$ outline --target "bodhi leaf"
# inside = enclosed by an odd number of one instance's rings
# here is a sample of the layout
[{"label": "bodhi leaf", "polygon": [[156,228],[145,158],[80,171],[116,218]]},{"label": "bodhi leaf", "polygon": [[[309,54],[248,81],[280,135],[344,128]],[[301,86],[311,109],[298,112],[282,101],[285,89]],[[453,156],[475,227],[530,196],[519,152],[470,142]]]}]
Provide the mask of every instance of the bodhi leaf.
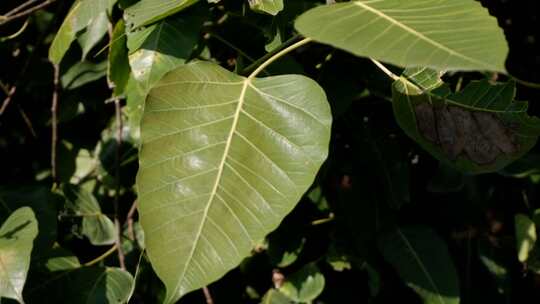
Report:
[{"label": "bodhi leaf", "polygon": [[394,114],[398,123],[405,132],[425,149],[438,159],[464,172],[476,174],[496,171],[525,155],[535,144],[540,133],[540,119],[527,115],[527,102],[514,101],[516,91],[514,82],[492,84],[488,80],[472,81],[462,92],[452,93],[447,85],[443,83],[434,71],[423,69],[408,69],[401,78],[393,83],[393,104]]},{"label": "bodhi leaf", "polygon": [[20,303],[24,303],[22,296],[23,289],[26,279],[30,262],[30,258],[34,240],[38,232],[38,224],[32,209],[28,207],[22,207],[13,212],[7,220],[5,221],[0,229],[0,298],[3,297],[14,299]]},{"label": "bodhi leaf", "polygon": [[145,235],[146,248],[153,267],[167,288],[165,303],[173,303],[188,292],[202,287],[218,279],[237,265],[264,236],[277,227],[286,214],[290,212],[313,181],[318,169],[326,158],[330,135],[331,113],[323,90],[311,79],[298,75],[285,75],[265,78],[241,77],[209,62],[197,62],[178,67],[158,82],[150,92],[146,103],[141,126],[141,139],[140,164],[137,180],[140,219]]},{"label": "bodhi leaf", "polygon": [[275,16],[276,15],[281,11],[283,10],[284,6],[283,0],[249,0],[249,2],[251,9],[256,11],[263,12],[270,14]]},{"label": "bodhi leaf", "polygon": [[130,30],[158,21],[176,13],[198,2],[198,0],[142,0],[127,8],[125,11],[124,19],[126,20],[126,27]]},{"label": "bodhi leaf", "polygon": [[200,16],[194,15],[186,17],[181,16],[167,19],[144,29],[128,35],[129,62],[133,72],[133,75],[145,93],[167,72],[184,63],[187,58],[191,55],[194,47],[198,40],[199,33],[203,20]]},{"label": "bodhi leaf", "polygon": [[406,283],[409,286],[416,291],[423,300],[425,304],[458,304],[460,301],[459,297],[460,293],[459,288],[458,277],[445,243],[431,230],[427,228],[415,227],[417,228],[399,228],[381,235],[378,241],[379,248],[387,261],[394,266],[400,276]]},{"label": "bodhi leaf", "polygon": [[504,63],[509,50],[502,30],[498,27],[496,19],[490,16],[480,3],[472,0],[420,0],[414,1],[392,0],[362,0],[317,7],[306,12],[297,19],[295,26],[302,35],[347,51],[359,56],[366,56],[405,67],[421,66],[444,70],[488,70],[505,72]]},{"label": "bodhi leaf", "polygon": [[519,261],[523,263],[527,261],[529,257],[529,253],[534,249],[537,238],[536,227],[534,222],[527,216],[522,214],[516,214],[515,217],[516,244],[517,252]]},{"label": "bodhi leaf", "polygon": [[116,231],[114,223],[105,215],[101,211],[99,204],[94,196],[86,190],[80,187],[76,187],[72,185],[64,185],[63,189],[62,189],[69,209],[73,210],[75,214],[82,217],[82,234],[86,236],[93,245],[105,245],[114,244],[116,237]]}]

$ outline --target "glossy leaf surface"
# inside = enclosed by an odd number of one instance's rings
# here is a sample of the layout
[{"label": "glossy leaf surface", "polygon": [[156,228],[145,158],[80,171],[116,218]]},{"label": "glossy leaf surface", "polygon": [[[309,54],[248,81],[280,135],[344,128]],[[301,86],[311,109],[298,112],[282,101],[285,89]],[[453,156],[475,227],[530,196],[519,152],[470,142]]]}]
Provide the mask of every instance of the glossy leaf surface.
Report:
[{"label": "glossy leaf surface", "polygon": [[324,92],[315,82],[303,76],[287,75],[264,78],[243,78],[209,62],[199,62],[179,67],[168,74],[153,87],[147,100],[141,126],[142,143],[137,181],[141,222],[145,233],[145,242],[152,265],[168,289],[165,303],[172,303],[189,291],[202,287],[219,278],[236,266],[265,235],[276,228],[285,215],[292,209],[312,182],[321,164],[326,158],[330,132],[331,116]]}]

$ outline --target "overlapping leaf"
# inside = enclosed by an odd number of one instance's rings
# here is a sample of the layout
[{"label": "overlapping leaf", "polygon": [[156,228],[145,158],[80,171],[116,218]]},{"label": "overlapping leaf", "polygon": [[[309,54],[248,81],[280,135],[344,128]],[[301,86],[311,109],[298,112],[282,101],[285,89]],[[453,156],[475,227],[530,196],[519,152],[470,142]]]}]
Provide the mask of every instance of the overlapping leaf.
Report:
[{"label": "overlapping leaf", "polygon": [[89,303],[120,304],[127,303],[134,281],[132,275],[128,272],[119,268],[94,266],[92,267],[83,267],[54,272],[52,276],[41,281],[32,294],[36,298],[32,298],[34,302],[38,303],[43,301],[43,296],[46,295],[48,303]]},{"label": "overlapping leaf", "polygon": [[317,41],[343,49],[360,56],[367,56],[401,66],[421,66],[444,70],[482,70],[505,71],[504,64],[508,51],[503,32],[498,26],[496,21],[478,2],[470,0],[421,0],[413,1],[391,0],[362,0],[317,7],[305,13],[298,18],[295,25],[300,33]]},{"label": "overlapping leaf", "polygon": [[126,25],[128,29],[134,29],[144,25],[147,25],[165,18],[178,12],[198,2],[198,0],[142,0],[131,6],[125,10],[125,15]]},{"label": "overlapping leaf", "polygon": [[276,15],[281,11],[283,10],[284,6],[283,0],[249,0],[250,8],[256,11],[264,12],[272,15]]},{"label": "overlapping leaf", "polygon": [[[465,172],[472,173],[480,173],[496,171],[521,157],[533,147],[540,132],[540,119],[527,115],[527,103],[515,101],[515,84],[511,82],[493,84],[486,80],[472,82],[460,92],[452,93],[447,85],[443,84],[437,73],[428,69],[411,69],[405,71],[404,76],[393,84],[393,106],[396,119],[405,132],[425,149],[440,160]],[[438,115],[438,111],[445,112]],[[442,121],[446,116],[446,122]]]},{"label": "overlapping leaf", "polygon": [[23,289],[30,264],[30,258],[34,240],[38,233],[38,226],[37,221],[31,208],[27,207],[23,207],[13,212],[7,220],[5,221],[0,229],[0,298],[3,297],[14,299],[20,303],[24,303],[22,296]]},{"label": "overlapping leaf", "polygon": [[[73,5],[67,16],[65,18],[52,43],[49,50],[49,60],[55,64],[59,64],[65,54],[74,40],[81,34],[84,29],[90,25],[103,18],[103,14],[112,8],[116,0],[78,0]],[[88,43],[85,42],[84,46],[94,44],[94,42]]]},{"label": "overlapping leaf", "polygon": [[142,89],[145,93],[167,72],[184,63],[186,59],[190,56],[198,39],[200,28],[202,24],[203,18],[197,15],[191,15],[187,17],[181,16],[169,18],[142,30],[129,34],[127,45],[130,53],[129,60],[134,77],[140,85]]},{"label": "overlapping leaf", "polygon": [[255,79],[238,76],[212,63],[198,62],[174,69],[153,87],[148,97],[141,127],[140,167],[137,178],[139,213],[144,232],[147,251],[153,266],[167,288],[165,303],[172,303],[190,291],[202,287],[219,278],[236,266],[264,236],[275,228],[283,218],[295,205],[312,182],[321,164],[326,159],[330,133],[331,114],[323,91],[315,82],[303,76],[289,75]]},{"label": "overlapping leaf", "polygon": [[402,279],[419,294],[425,304],[458,304],[460,295],[458,277],[451,258],[444,242],[432,231],[427,228],[416,227],[418,228],[400,228],[382,235],[378,241],[379,247],[385,259],[394,266]]},{"label": "overlapping leaf", "polygon": [[93,194],[82,188],[64,184],[63,191],[69,209],[73,210],[77,216],[82,216],[82,234],[86,236],[93,245],[102,245],[113,244],[116,239],[116,231],[113,221],[101,212],[100,206]]}]

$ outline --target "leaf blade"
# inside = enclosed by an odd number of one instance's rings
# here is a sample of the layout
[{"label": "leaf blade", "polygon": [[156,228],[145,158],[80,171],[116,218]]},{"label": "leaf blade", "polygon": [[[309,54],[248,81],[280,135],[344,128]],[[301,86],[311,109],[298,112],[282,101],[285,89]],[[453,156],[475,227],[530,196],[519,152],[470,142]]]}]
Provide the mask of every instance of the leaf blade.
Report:
[{"label": "leaf blade", "polygon": [[[166,303],[173,302],[188,292],[206,285],[222,276],[241,261],[256,243],[277,226],[285,214],[289,212],[312,181],[321,163],[326,157],[331,117],[322,89],[311,80],[302,76],[288,75],[258,79],[243,78],[211,63],[199,62],[179,67],[168,74],[151,90],[145,108],[141,130],[142,146],[140,154],[140,169],[137,179],[139,195],[141,223],[145,232],[147,250],[154,269],[167,287]],[[183,257],[176,264],[165,263],[179,254]],[[168,242],[165,235],[175,238]],[[174,231],[184,231],[180,236]]]},{"label": "leaf blade", "polygon": [[[401,1],[397,0],[375,1],[361,0],[317,7],[301,15],[294,24],[300,33],[315,40],[349,51],[358,56],[366,56],[397,65],[408,67],[425,66],[440,70],[489,70],[505,72],[504,61],[509,51],[502,31],[498,28],[495,18],[489,16],[479,3],[467,0],[419,1]],[[464,42],[469,41],[475,44],[473,48]]]}]

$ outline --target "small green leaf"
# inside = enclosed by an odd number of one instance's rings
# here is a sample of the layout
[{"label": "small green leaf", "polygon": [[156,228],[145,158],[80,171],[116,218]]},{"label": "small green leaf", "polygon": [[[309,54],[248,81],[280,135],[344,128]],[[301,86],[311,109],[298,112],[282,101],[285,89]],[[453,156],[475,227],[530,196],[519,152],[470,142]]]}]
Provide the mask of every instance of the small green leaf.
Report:
[{"label": "small green leaf", "polygon": [[148,95],[141,125],[141,145],[137,183],[140,220],[145,233],[146,248],[153,267],[168,289],[165,303],[172,303],[187,293],[213,282],[238,265],[263,238],[278,225],[297,203],[311,184],[322,163],[326,158],[330,134],[331,114],[324,92],[313,80],[299,75],[285,75],[263,78],[244,78],[209,62],[197,62],[181,66],[170,72],[155,85]]},{"label": "small green leaf", "polygon": [[397,121],[405,133],[438,159],[464,172],[476,174],[497,171],[526,154],[535,144],[540,133],[540,118],[527,116],[527,102],[514,101],[516,91],[514,82],[492,84],[487,80],[471,81],[462,92],[452,93],[447,85],[441,82],[437,72],[427,69],[405,70],[403,77],[393,83],[393,109]]},{"label": "small green leaf", "polygon": [[282,11],[284,7],[283,0],[249,0],[249,2],[251,9],[255,11],[267,13],[271,15],[276,15],[281,11]]},{"label": "small green leaf", "polygon": [[[108,10],[110,10],[116,1],[114,0],[78,0],[73,5],[65,18],[52,43],[49,50],[49,60],[55,64],[59,64],[72,43],[80,35],[84,29],[98,21],[98,19],[103,17],[102,14]],[[90,46],[92,43],[88,43]]]},{"label": "small green leaf", "polygon": [[77,38],[77,40],[82,49],[82,60],[86,59],[88,54],[94,46],[101,41],[101,40],[107,33],[109,21],[107,14],[105,11],[98,14],[86,28]]},{"label": "small green leaf", "polygon": [[528,216],[521,214],[516,214],[515,217],[516,244],[517,250],[518,260],[523,263],[527,261],[530,252],[534,249],[537,238],[536,228],[535,224]]},{"label": "small green leaf", "polygon": [[34,240],[38,233],[38,223],[31,208],[27,207],[22,207],[13,212],[7,220],[2,225],[0,229],[0,297],[4,297],[14,299],[20,303],[24,303],[22,296],[23,289],[26,279],[30,263],[30,258]]},{"label": "small green leaf", "polygon": [[57,247],[52,249],[47,260],[45,264],[46,268],[51,272],[60,271],[72,270],[81,267],[81,265],[77,257],[73,253],[68,250],[61,247]]},{"label": "small green leaf", "polygon": [[158,23],[136,32],[128,34],[128,39],[127,44],[129,51],[129,62],[135,79],[139,84],[142,90],[146,94],[151,87],[166,73],[180,65],[185,63],[186,59],[191,55],[194,47],[198,40],[200,28],[203,20],[200,16],[194,15],[187,17],[181,16],[169,18]]},{"label": "small green leaf", "polygon": [[278,290],[274,289],[270,289],[264,296],[262,300],[261,304],[293,304],[294,302]]},{"label": "small green leaf", "polygon": [[85,189],[71,185],[64,185],[63,189],[62,189],[69,209],[73,210],[75,214],[82,217],[82,234],[86,236],[93,245],[106,245],[113,244],[116,239],[116,229],[112,220],[102,213],[99,204],[94,196]]},{"label": "small green leaf", "polygon": [[324,288],[325,282],[325,278],[316,265],[312,264],[308,264],[298,271],[287,277],[286,280],[279,289],[282,293],[296,302],[311,302],[321,294]]},{"label": "small green leaf", "polygon": [[108,74],[109,80],[114,84],[113,96],[119,96],[124,94],[130,75],[131,70],[128,59],[127,38],[125,32],[125,25],[123,20],[120,20],[114,27],[110,48],[110,51],[108,55]]},{"label": "small green leaf", "polygon": [[69,90],[77,88],[106,76],[107,68],[107,61],[103,61],[99,63],[94,63],[87,61],[81,61],[83,62],[78,62],[71,66],[69,70],[61,77],[61,82],[62,86],[65,90]]},{"label": "small green leaf", "polygon": [[488,70],[505,72],[504,65],[508,50],[503,31],[497,26],[497,20],[489,15],[479,2],[467,0],[415,1],[389,0],[382,1],[360,0],[316,7],[302,14],[295,22],[295,27],[302,35],[350,52],[358,56],[370,57],[400,66],[413,67],[423,66],[441,70]]},{"label": "small green leaf", "polygon": [[420,295],[425,304],[458,304],[460,301],[460,295],[458,277],[445,243],[429,228],[400,228],[382,235],[378,241],[378,245],[384,257],[389,263],[393,265],[403,280]]},{"label": "small green leaf", "polygon": [[126,26],[128,30],[132,30],[144,25],[147,25],[165,18],[178,12],[198,2],[198,0],[142,0],[137,3],[127,8],[125,11],[124,19],[126,20]]}]

